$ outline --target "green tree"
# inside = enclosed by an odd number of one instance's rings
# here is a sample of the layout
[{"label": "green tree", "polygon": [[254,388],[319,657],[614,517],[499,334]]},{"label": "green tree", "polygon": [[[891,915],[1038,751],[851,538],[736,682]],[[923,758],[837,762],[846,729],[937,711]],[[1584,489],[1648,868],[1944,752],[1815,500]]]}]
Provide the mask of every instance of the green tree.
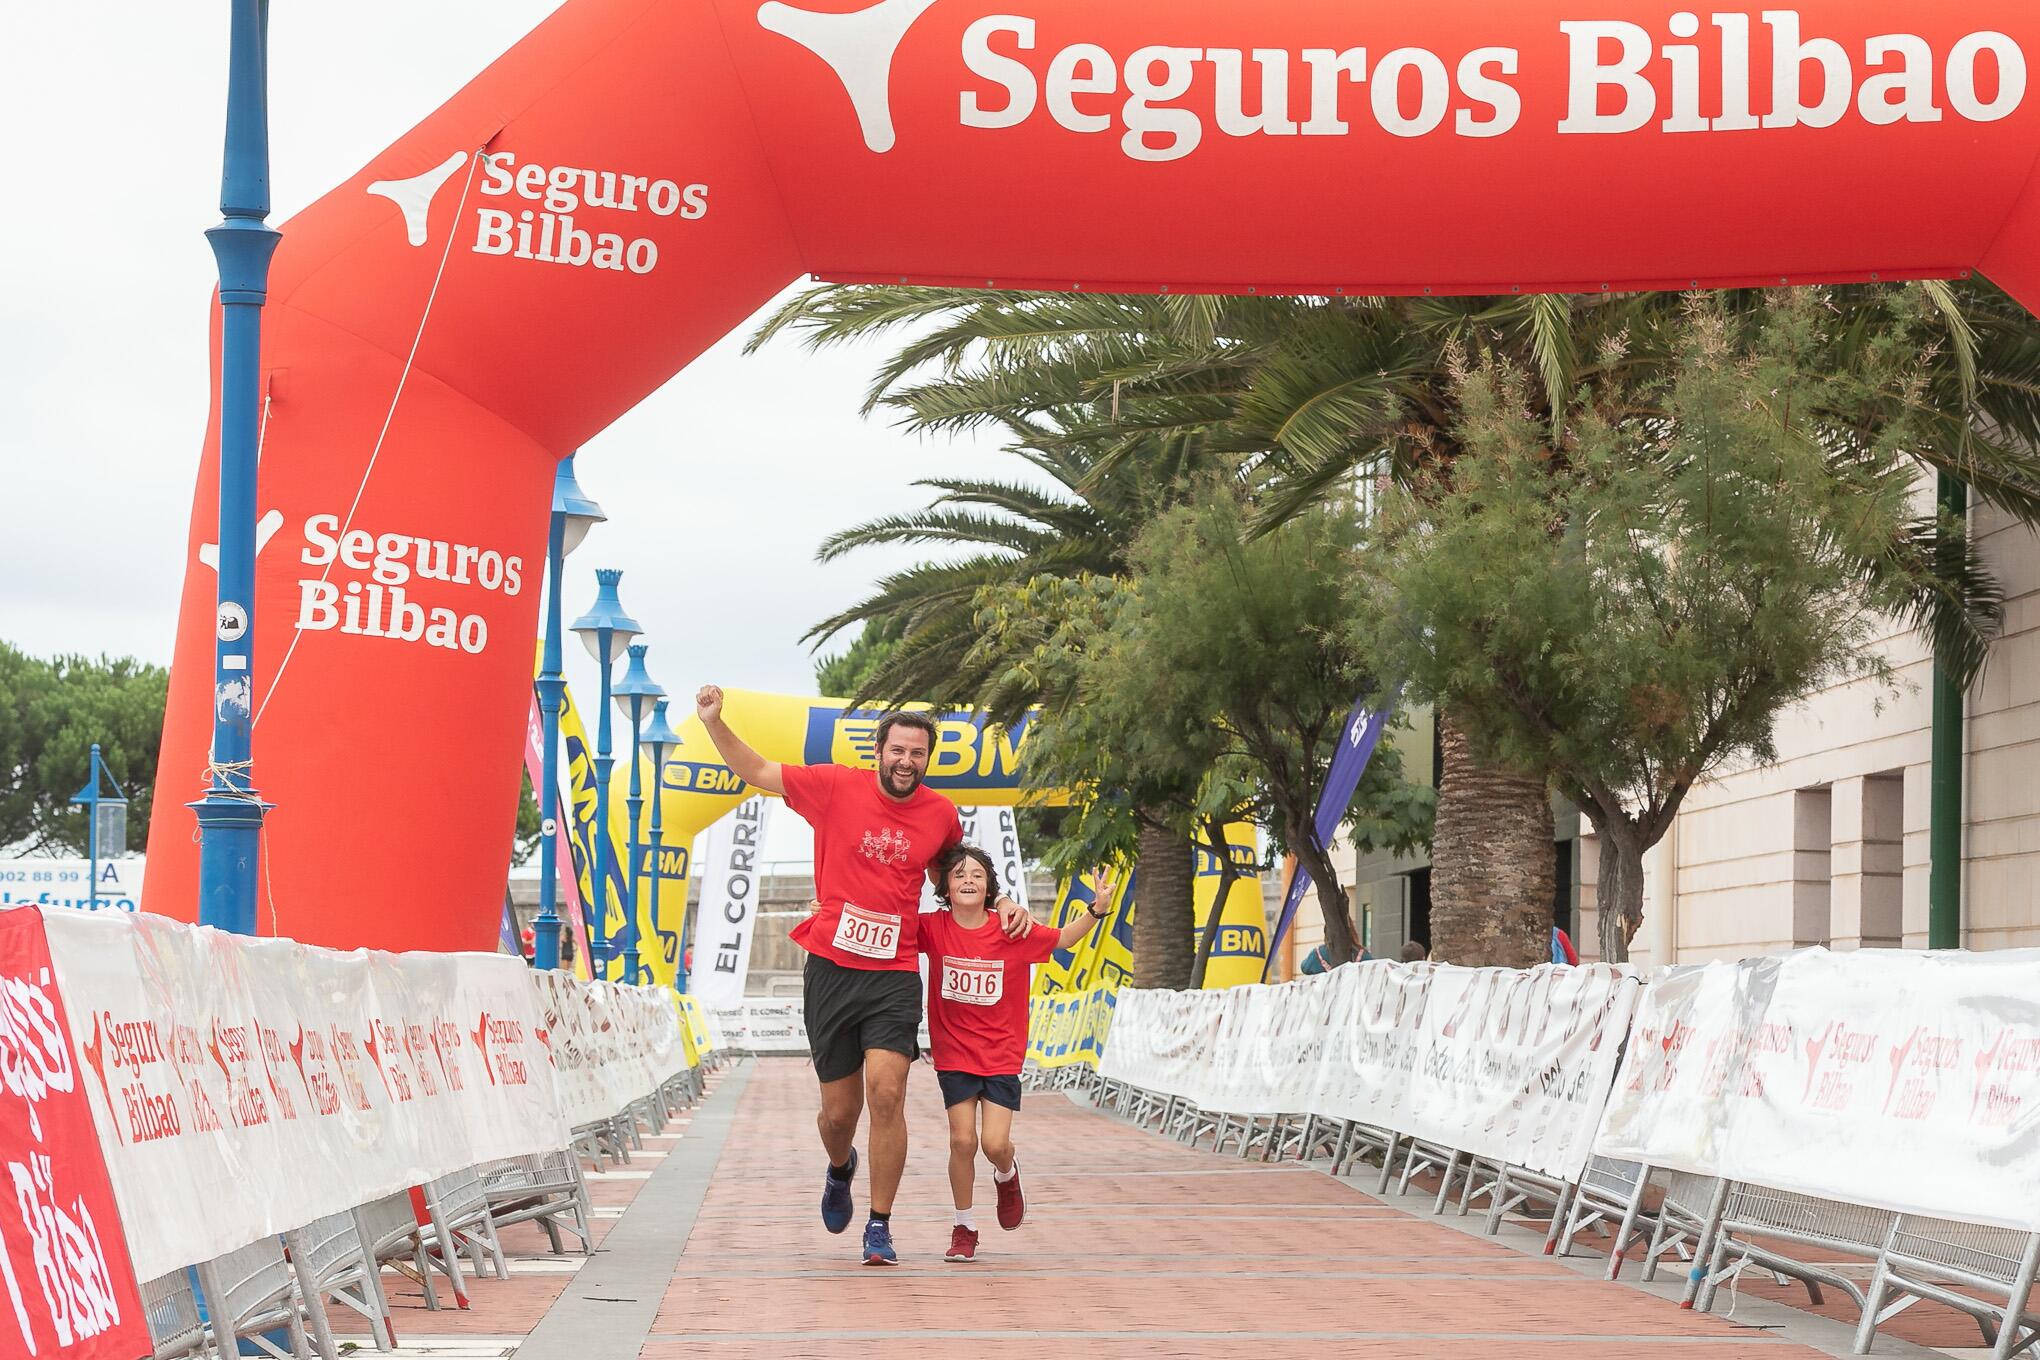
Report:
[{"label": "green tree", "polygon": [[[144,849],[150,820],[167,686],[166,670],[128,658],[64,656],[42,661],[0,642],[0,845],[20,844],[33,851],[85,852],[88,833],[82,813],[68,803],[90,778],[90,745],[100,743],[105,766],[130,799],[126,846],[102,850],[102,854]],[[201,771],[191,771],[190,792],[194,798],[202,789]]]},{"label": "green tree", "polygon": [[818,657],[815,666],[817,692],[822,696],[858,700],[870,697],[875,692],[871,685],[896,645],[879,622],[868,621],[846,649],[825,657]]},{"label": "green tree", "polygon": [[[1832,317],[1821,294],[1797,291],[1752,309],[1733,299],[1690,299],[1658,336],[1671,362],[1638,368],[1607,364],[1550,418],[1539,402],[1539,379],[1512,356],[1489,351],[1456,379],[1453,462],[1389,494],[1364,566],[1353,631],[1365,651],[1451,712],[1479,760],[1551,773],[1559,788],[1590,816],[1600,842],[1601,956],[1620,961],[1642,917],[1642,856],[1668,829],[1692,783],[1725,758],[1771,758],[1773,721],[1781,709],[1843,676],[1891,677],[1874,640],[1875,613],[1927,622],[1934,613],[1958,613],[1963,635],[1988,638],[1999,618],[1999,596],[1957,527],[1910,511],[1921,423],[1895,412],[1862,439],[1836,439],[1831,413],[1879,408],[1892,393],[1926,386],[1934,360],[1936,317],[1916,294],[1886,295],[1884,319],[1846,367],[1836,366]],[[1540,911],[1500,916],[1489,952],[1506,955],[1542,945],[1549,921]]]}]

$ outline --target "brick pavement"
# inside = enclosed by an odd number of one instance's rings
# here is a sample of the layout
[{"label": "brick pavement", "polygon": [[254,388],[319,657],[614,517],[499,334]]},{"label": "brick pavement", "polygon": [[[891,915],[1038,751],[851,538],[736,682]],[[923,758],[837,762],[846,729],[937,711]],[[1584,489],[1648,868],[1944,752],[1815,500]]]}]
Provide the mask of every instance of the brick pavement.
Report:
[{"label": "brick pavement", "polygon": [[[1030,1094],[1015,1131],[1029,1196],[1028,1222],[1016,1233],[1000,1232],[991,1213],[989,1175],[980,1175],[980,1259],[969,1266],[942,1262],[950,1225],[942,1112],[932,1072],[917,1064],[909,1098],[914,1143],[893,1222],[903,1263],[892,1269],[862,1267],[857,1252],[866,1188],[860,1175],[857,1225],[838,1238],[820,1227],[813,1073],[803,1061],[774,1058],[752,1063],[700,1209],[647,1335],[589,1337],[586,1360],[793,1360],[797,1357],[1037,1357],[1059,1345],[1089,1357],[1285,1355],[1553,1360],[1811,1360],[1824,1351],[1780,1336],[1780,1327],[1806,1315],[1759,1301],[1786,1291],[1748,1288],[1736,1319],[1684,1312],[1660,1296],[1595,1279],[1594,1263],[1560,1263],[1523,1249],[1524,1233],[1501,1242],[1384,1202],[1320,1172],[1190,1149],[1049,1095]],[[504,1238],[516,1259],[509,1281],[476,1281],[471,1312],[426,1312],[416,1291],[398,1289],[398,1329],[407,1351],[444,1360],[505,1356],[574,1283],[580,1257],[548,1258],[537,1231],[521,1227]],[[630,1167],[594,1181],[600,1232],[640,1193],[687,1131],[678,1128]],[[1815,1339],[1836,1354],[1833,1327]]]}]

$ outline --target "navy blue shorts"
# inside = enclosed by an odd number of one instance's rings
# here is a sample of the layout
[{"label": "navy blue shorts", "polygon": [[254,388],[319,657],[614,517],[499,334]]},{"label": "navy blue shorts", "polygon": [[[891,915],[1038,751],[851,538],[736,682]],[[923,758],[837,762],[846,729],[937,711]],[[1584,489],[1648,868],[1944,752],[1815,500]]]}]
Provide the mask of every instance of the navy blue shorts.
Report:
[{"label": "navy blue shorts", "polygon": [[1020,1108],[1021,1089],[1018,1075],[987,1076],[970,1073],[938,1070],[937,1075],[946,1109],[979,1096],[992,1104],[1014,1111]]}]

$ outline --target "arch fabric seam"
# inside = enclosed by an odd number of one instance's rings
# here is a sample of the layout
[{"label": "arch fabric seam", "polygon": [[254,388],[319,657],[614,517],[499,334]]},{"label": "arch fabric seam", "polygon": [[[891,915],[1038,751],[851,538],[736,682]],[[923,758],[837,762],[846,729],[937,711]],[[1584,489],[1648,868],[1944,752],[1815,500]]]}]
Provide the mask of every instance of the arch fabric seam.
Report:
[{"label": "arch fabric seam", "polygon": [[[350,528],[387,439],[410,376],[458,234],[450,232],[421,313],[409,352],[405,359],[380,431],[369,455],[352,501],[339,528],[342,535]],[[278,690],[303,634],[303,629],[297,629],[251,723],[251,729],[258,725]],[[469,163],[467,176],[455,214],[457,219],[464,210],[481,157],[487,146],[485,141],[476,150]],[[327,582],[338,554],[323,567],[320,582]]]},{"label": "arch fabric seam", "polygon": [[707,0],[728,60],[733,80],[737,87],[767,179],[780,206],[782,217],[788,236],[793,242],[801,273],[812,274],[808,244],[791,210],[766,139],[757,120],[755,100],[734,53],[728,34],[720,0]]},{"label": "arch fabric seam", "polygon": [[2036,187],[2040,187],[2040,151],[2036,151],[2029,165],[2027,173],[2014,194],[2004,216],[1983,248],[1976,267],[1980,268],[1983,260],[1989,258],[2028,196],[2036,192]]}]

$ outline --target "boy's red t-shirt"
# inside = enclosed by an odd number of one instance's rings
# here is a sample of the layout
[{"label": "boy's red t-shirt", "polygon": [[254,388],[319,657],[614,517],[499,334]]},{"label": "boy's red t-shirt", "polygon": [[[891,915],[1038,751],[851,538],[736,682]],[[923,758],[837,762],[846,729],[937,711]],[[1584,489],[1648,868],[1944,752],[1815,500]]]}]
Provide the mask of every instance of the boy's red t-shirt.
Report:
[{"label": "boy's red t-shirt", "polygon": [[963,839],[956,805],[923,785],[903,802],[884,795],[873,771],[826,764],[807,766],[784,764],[785,803],[813,826],[815,881],[820,910],[788,932],[792,940],[808,952],[856,970],[917,970],[919,902],[929,863]]},{"label": "boy's red t-shirt", "polygon": [[1032,965],[1047,961],[1056,949],[1060,932],[1038,921],[1027,934],[1017,939],[1007,938],[995,914],[974,930],[961,927],[946,909],[925,914],[920,921],[920,950],[929,956],[927,1011],[932,1063],[939,1070],[986,1076],[1018,1075],[1025,1063]]}]

